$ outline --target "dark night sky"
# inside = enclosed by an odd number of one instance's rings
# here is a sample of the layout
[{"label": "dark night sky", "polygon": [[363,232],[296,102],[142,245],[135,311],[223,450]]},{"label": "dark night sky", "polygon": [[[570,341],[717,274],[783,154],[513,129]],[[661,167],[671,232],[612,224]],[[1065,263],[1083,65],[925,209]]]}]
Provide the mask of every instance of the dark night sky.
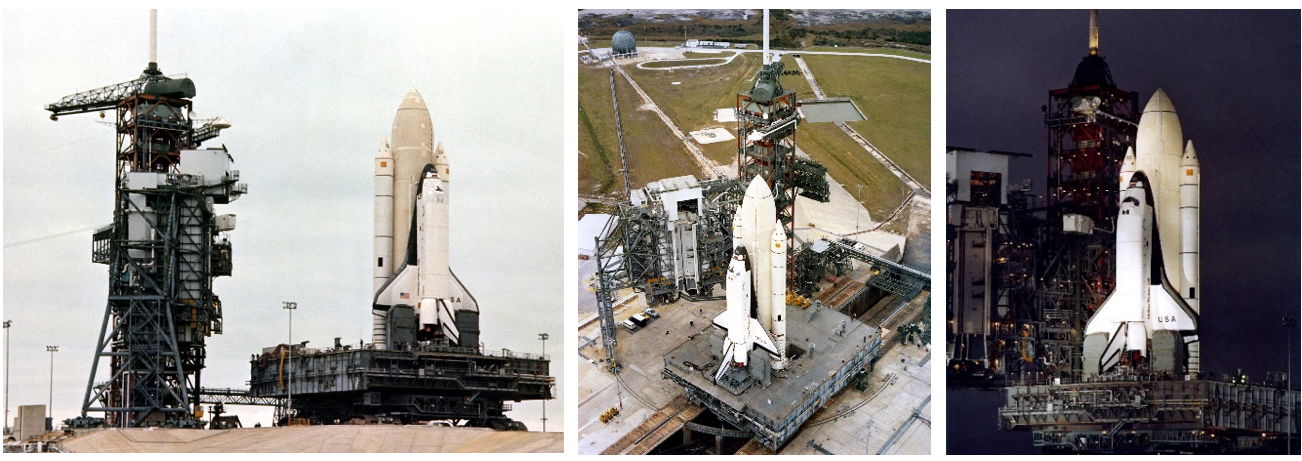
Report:
[{"label": "dark night sky", "polygon": [[[1256,380],[1283,368],[1289,340],[1293,349],[1293,376],[1298,376],[1298,331],[1289,334],[1281,324],[1282,316],[1299,317],[1300,242],[1300,100],[1300,36],[1299,11],[1100,11],[1100,54],[1106,58],[1118,87],[1139,93],[1141,110],[1158,87],[1164,88],[1177,110],[1186,140],[1193,140],[1202,166],[1202,280],[1201,337],[1203,370],[1221,373],[1241,368]],[[1088,13],[1084,11],[947,11],[947,144],[983,150],[1005,150],[1034,154],[1032,158],[1013,161],[1013,183],[1030,177],[1042,191],[1046,174],[1046,132],[1040,107],[1046,103],[1048,90],[1067,86],[1088,45]],[[997,393],[949,393],[947,453],[1028,453],[1030,448],[1029,434],[995,434]]]}]

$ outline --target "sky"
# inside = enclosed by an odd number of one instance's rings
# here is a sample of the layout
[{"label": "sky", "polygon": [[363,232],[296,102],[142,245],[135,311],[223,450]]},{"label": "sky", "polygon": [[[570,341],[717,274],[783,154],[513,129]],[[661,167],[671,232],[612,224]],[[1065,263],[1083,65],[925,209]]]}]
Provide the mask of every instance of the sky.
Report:
[{"label": "sky", "polygon": [[[1201,337],[1204,370],[1227,374],[1240,367],[1254,379],[1264,379],[1267,371],[1282,371],[1291,347],[1293,376],[1298,376],[1298,331],[1283,328],[1282,317],[1299,318],[1299,206],[1300,144],[1299,15],[1297,11],[1100,11],[1100,53],[1107,61],[1118,87],[1139,93],[1141,109],[1159,86],[1168,94],[1179,116],[1185,139],[1193,140],[1201,165],[1202,280]],[[1040,107],[1048,102],[1048,90],[1066,87],[1088,47],[1088,13],[1084,11],[962,11],[947,11],[947,144],[977,149],[1024,152],[1034,157],[1012,161],[1012,183],[1031,177],[1042,191],[1045,179],[1046,132]],[[976,392],[950,393],[948,452],[977,453],[1025,452],[1030,444],[1029,434],[994,434],[996,400]]]},{"label": "sky", "polygon": [[[564,20],[505,10],[411,15],[409,11],[161,11],[158,15],[158,63],[165,75],[190,77],[196,83],[195,118],[227,117],[234,125],[204,147],[226,145],[249,193],[216,212],[237,214],[233,276],[215,279],[214,291],[223,301],[225,334],[210,337],[203,387],[247,388],[250,356],[289,338],[284,301],[295,301],[294,342],[309,340],[309,347],[329,347],[337,336],[346,344],[371,339],[373,158],[405,93],[420,90],[432,113],[435,141],[443,143],[450,161],[451,266],[480,304],[482,341],[487,349],[537,354],[544,350],[537,333],[547,333],[557,399],[547,402],[548,431],[561,431],[565,417],[563,278],[564,232],[563,85]],[[3,318],[12,321],[11,418],[20,404],[46,404],[51,389],[49,344],[60,346],[53,359],[54,418],[59,421],[79,414],[106,302],[107,266],[90,263],[91,231],[112,221],[114,134],[96,113],[66,116],[54,123],[42,108],[66,95],[137,78],[148,62],[149,12],[141,11],[4,11],[3,16]],[[539,431],[542,404],[522,401],[507,415]],[[247,427],[271,422],[270,408],[232,407]]]}]

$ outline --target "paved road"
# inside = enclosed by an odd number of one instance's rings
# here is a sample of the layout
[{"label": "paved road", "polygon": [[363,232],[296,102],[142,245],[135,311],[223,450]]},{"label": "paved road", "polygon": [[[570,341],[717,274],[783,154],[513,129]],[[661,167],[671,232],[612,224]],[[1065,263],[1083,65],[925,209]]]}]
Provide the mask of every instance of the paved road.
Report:
[{"label": "paved road", "polygon": [[810,85],[814,93],[819,100],[827,99],[820,86],[818,85],[812,72],[801,57],[795,56],[795,61],[801,69],[803,74]]},{"label": "paved road", "polygon": [[699,64],[695,65],[689,64],[680,66],[668,67],[645,67],[644,65],[650,62],[684,62],[710,60],[716,60],[721,58],[688,58],[658,61],[653,61],[641,62],[636,65],[639,69],[650,70],[669,70],[678,69],[705,68],[725,65],[731,63],[741,53],[734,53],[726,58],[724,62],[711,64]]}]

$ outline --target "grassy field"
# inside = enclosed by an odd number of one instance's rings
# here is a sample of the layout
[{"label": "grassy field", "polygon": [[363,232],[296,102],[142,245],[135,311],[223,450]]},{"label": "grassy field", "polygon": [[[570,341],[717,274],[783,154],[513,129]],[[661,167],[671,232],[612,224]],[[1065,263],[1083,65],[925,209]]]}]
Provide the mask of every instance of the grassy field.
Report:
[{"label": "grassy field", "polygon": [[890,48],[864,47],[834,47],[819,46],[810,48],[806,51],[832,52],[853,52],[883,54],[887,54],[911,57],[930,60],[933,57],[929,54],[915,51]]},{"label": "grassy field", "polygon": [[[625,71],[629,73],[682,131],[689,132],[715,126],[736,129],[733,123],[721,124],[713,121],[713,114],[716,109],[734,107],[737,93],[752,86],[751,79],[761,66],[759,54],[748,54],[737,57],[727,65],[704,68],[659,70],[651,69],[639,69],[633,66],[626,66]],[[736,146],[731,143],[719,143],[703,146],[703,150],[710,159],[723,164],[729,164],[735,156]]]},{"label": "grassy field", "polygon": [[833,123],[806,123],[800,125],[796,137],[796,144],[804,152],[827,167],[828,173],[853,196],[859,198],[858,185],[863,185],[861,201],[873,219],[879,221],[896,208],[907,194],[907,187],[884,166],[869,154]]},{"label": "grassy field", "polygon": [[892,59],[818,55],[807,55],[803,58],[828,97],[850,97],[864,113],[866,121],[848,123],[918,181],[929,184],[931,165],[930,154],[931,98],[931,66],[928,64]]},{"label": "grassy field", "polygon": [[[579,66],[579,121],[578,149],[583,154],[578,156],[578,192],[583,195],[606,195],[617,196],[624,199],[623,180],[618,173],[621,167],[614,115],[609,86],[609,69],[589,66]],[[643,187],[648,182],[669,177],[700,173],[683,146],[653,112],[638,109],[642,100],[623,78],[617,76],[617,86],[633,188]]]},{"label": "grassy field", "polygon": [[[805,60],[829,96],[847,96],[855,100],[868,120],[850,124],[920,181],[929,181],[930,67],[926,64],[875,58],[806,55]],[[736,94],[749,88],[761,62],[758,54],[746,54],[727,65],[700,69],[655,70],[628,66],[624,68],[684,132],[719,126],[735,131],[735,123],[713,122],[713,110],[734,106]],[[802,151],[827,166],[829,174],[854,196],[863,185],[862,201],[875,220],[884,219],[908,194],[904,184],[832,123],[802,123],[796,139]],[[613,118],[605,124],[597,121],[612,118],[606,69],[581,68],[580,73],[580,148],[589,158],[580,157],[580,192],[622,192],[622,181],[615,172],[619,169],[618,145],[614,136]],[[698,174],[683,148],[652,113],[628,109],[639,101],[620,79],[621,102],[635,188],[656,179],[687,174]],[[700,146],[709,158],[722,164],[731,164],[735,160],[737,145],[735,141]],[[796,92],[799,99],[814,99],[810,86],[802,76],[789,75],[781,78],[784,87]],[[784,60],[787,70],[800,69],[790,57]],[[657,154],[667,161],[643,166]]]}]

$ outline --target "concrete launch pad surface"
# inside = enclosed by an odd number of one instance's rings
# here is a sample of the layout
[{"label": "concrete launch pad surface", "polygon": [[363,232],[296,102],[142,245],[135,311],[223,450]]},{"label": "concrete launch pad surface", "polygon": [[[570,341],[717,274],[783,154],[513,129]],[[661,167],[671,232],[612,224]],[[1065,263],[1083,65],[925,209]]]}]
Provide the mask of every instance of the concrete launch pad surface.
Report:
[{"label": "concrete launch pad surface", "polygon": [[797,197],[796,207],[795,230],[797,242],[813,241],[823,237],[852,234],[851,238],[870,246],[875,254],[886,251],[895,246],[904,249],[906,238],[905,236],[883,230],[859,233],[857,232],[873,228],[882,217],[872,217],[856,199],[854,195],[828,174],[830,198],[826,203],[820,202],[803,197]]},{"label": "concrete launch pad surface", "polygon": [[327,426],[251,428],[225,430],[163,429],[108,429],[92,431],[63,443],[69,452],[92,453],[133,453],[137,452],[178,453],[197,452],[220,453],[260,452],[275,453],[561,453],[564,449],[564,433],[553,433],[496,431],[482,428],[377,425],[363,426]]},{"label": "concrete launch pad surface", "polygon": [[[662,316],[634,334],[621,327],[617,331],[617,358],[623,369],[619,376],[627,388],[620,389],[615,377],[604,370],[604,364],[600,363],[601,347],[599,338],[579,353],[598,362],[580,364],[578,377],[579,419],[579,454],[598,454],[613,444],[682,394],[682,390],[671,382],[660,377],[664,357],[673,348],[681,344],[690,334],[713,329],[712,319],[724,310],[724,300],[701,302],[682,301],[655,307]],[[616,321],[621,321],[646,307],[640,296],[625,307],[617,309]],[[622,406],[620,413],[612,422],[604,423],[598,420],[599,415],[613,406]],[[580,328],[579,335],[600,338],[599,322],[593,322]]]},{"label": "concrete launch pad surface", "polygon": [[[839,455],[872,455],[877,453],[892,455],[922,455],[931,453],[931,406],[927,398],[931,393],[931,350],[915,346],[901,346],[896,339],[890,339],[893,343],[883,347],[891,347],[877,363],[871,376],[869,389],[862,393],[852,388],[848,388],[828,403],[812,417],[799,434],[784,447],[779,454],[820,455],[818,451],[809,445],[811,441],[829,452]],[[824,424],[817,423],[843,413],[840,418]],[[889,445],[885,445],[897,432],[901,434]],[[921,418],[911,421],[916,408]]]},{"label": "concrete launch pad surface", "polygon": [[713,127],[689,133],[693,139],[700,144],[710,144],[735,140],[736,139],[730,130],[720,127]]},{"label": "concrete launch pad surface", "polygon": [[[878,330],[823,307],[814,306],[803,310],[790,307],[787,324],[790,347],[804,349],[804,355],[792,361],[786,370],[775,372],[771,385],[763,386],[757,383],[739,395],[734,395],[713,383],[711,378],[719,366],[718,351],[711,351],[709,334],[701,335],[684,343],[665,356],[664,361],[679,366],[690,362],[697,371],[677,370],[682,377],[698,388],[710,389],[713,396],[734,409],[752,408],[774,420],[781,421],[800,408],[808,398],[808,394],[820,388],[860,351],[871,346],[881,336]],[[841,321],[845,322],[844,335],[833,333],[841,329]]]}]

